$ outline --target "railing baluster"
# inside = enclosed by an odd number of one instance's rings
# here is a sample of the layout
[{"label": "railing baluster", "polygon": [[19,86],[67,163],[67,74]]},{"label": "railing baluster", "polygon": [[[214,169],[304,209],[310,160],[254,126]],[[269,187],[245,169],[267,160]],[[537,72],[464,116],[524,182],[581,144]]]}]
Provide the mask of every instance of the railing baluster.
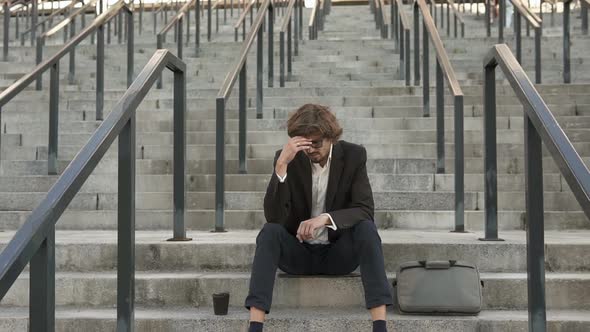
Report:
[{"label": "railing baluster", "polygon": [[8,2],[4,2],[3,5],[3,20],[4,18],[3,27],[3,61],[8,61],[9,41],[9,32],[10,20],[11,16],[8,4]]},{"label": "railing baluster", "polygon": [[268,87],[271,88],[274,86],[274,52],[273,48],[274,34],[273,30],[274,22],[274,6],[271,1],[271,5],[268,8],[268,42],[267,46],[268,52]]},{"label": "railing baluster", "polygon": [[117,224],[118,226],[117,240],[117,331],[134,331],[135,259],[135,199],[136,125],[135,114],[133,114],[121,132],[118,138],[118,208]]},{"label": "railing baluster", "polygon": [[564,63],[563,75],[564,83],[568,84],[571,83],[570,54],[570,6],[571,0],[564,0],[563,21],[563,65]]},{"label": "railing baluster", "polygon": [[240,72],[239,81],[239,174],[247,174],[246,154],[247,134],[247,63],[245,62]]},{"label": "railing baluster", "polygon": [[423,117],[430,117],[430,88],[429,81],[430,77],[429,72],[429,39],[427,30],[426,25],[423,20],[423,34],[422,38],[423,48]]},{"label": "railing baluster", "polygon": [[439,61],[437,57],[436,62],[436,101],[437,121],[436,119],[437,127],[437,174],[445,174],[445,148],[444,129],[445,131],[444,123],[445,119],[444,104],[444,81],[443,72]]},{"label": "railing baluster", "polygon": [[53,175],[58,174],[58,147],[59,125],[59,60],[52,65],[50,72],[50,85],[49,120],[49,131],[48,154],[48,174]]},{"label": "railing baluster", "polygon": [[99,121],[103,119],[104,97],[104,44],[105,40],[104,35],[104,24],[97,27],[97,50],[96,73],[96,114],[95,118]]},{"label": "railing baluster", "polygon": [[485,238],[479,239],[485,241],[503,241],[498,238],[497,211],[497,173],[496,130],[496,99],[495,66],[486,66],[484,70],[484,166],[485,175],[484,190],[485,214]]},{"label": "railing baluster", "polygon": [[462,95],[460,96],[455,96],[454,105],[454,137],[455,159],[455,228],[454,232],[465,232],[464,219],[464,99]]},{"label": "railing baluster", "polygon": [[413,6],[414,8],[413,12],[414,20],[413,19],[414,25],[414,85],[419,87],[420,83],[420,62],[419,29],[420,24],[419,23],[419,10],[418,6]]},{"label": "railing baluster", "polygon": [[542,142],[538,132],[529,118],[525,113],[524,117],[525,155],[525,182],[527,237],[527,265],[528,287],[528,297],[529,331],[546,331],[545,275],[545,258],[544,223],[543,186],[542,153]]},{"label": "railing baluster", "polygon": [[39,248],[30,261],[29,322],[29,331],[42,331],[51,332],[55,331],[55,226],[50,226],[47,235]]},{"label": "railing baluster", "polygon": [[225,184],[224,180],[225,170],[225,99],[219,96],[216,100],[216,182],[215,205],[215,232],[224,232],[224,202]]},{"label": "railing baluster", "polygon": [[263,29],[259,29],[257,39],[257,73],[256,80],[257,84],[256,93],[256,119],[263,119]]},{"label": "railing baluster", "polygon": [[[73,47],[70,53],[69,62],[68,84],[74,84],[75,72],[75,49],[77,48]],[[70,25],[70,38],[73,38],[75,35],[75,18],[73,18],[72,22]]]}]

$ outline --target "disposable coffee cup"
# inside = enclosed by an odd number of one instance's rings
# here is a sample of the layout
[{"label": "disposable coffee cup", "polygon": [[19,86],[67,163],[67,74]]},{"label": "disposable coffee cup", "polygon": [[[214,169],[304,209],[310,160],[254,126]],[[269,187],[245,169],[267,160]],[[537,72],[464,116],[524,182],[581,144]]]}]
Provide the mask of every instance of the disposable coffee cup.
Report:
[{"label": "disposable coffee cup", "polygon": [[229,299],[229,293],[225,292],[223,293],[217,293],[212,295],[213,299],[214,313],[216,315],[227,315],[228,311]]}]

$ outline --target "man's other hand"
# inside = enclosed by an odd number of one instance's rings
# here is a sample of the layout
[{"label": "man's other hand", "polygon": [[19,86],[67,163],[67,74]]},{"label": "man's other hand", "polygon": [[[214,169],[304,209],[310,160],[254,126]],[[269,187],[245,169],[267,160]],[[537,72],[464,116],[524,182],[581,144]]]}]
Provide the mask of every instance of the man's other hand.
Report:
[{"label": "man's other hand", "polygon": [[325,215],[322,215],[306,220],[300,223],[296,236],[299,241],[302,242],[305,240],[313,239],[316,230],[321,227],[324,227],[331,224],[330,218]]},{"label": "man's other hand", "polygon": [[275,173],[282,177],[286,174],[287,169],[287,165],[293,160],[296,154],[300,151],[308,149],[311,145],[311,140],[300,136],[296,136],[289,139],[289,140],[284,146],[280,155],[277,160],[275,168]]}]

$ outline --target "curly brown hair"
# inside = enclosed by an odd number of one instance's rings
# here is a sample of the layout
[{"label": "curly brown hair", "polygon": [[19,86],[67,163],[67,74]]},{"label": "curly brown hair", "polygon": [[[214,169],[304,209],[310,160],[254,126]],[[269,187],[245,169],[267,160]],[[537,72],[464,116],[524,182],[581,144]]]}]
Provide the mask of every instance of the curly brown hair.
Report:
[{"label": "curly brown hair", "polygon": [[330,111],[329,107],[317,104],[305,104],[295,111],[288,120],[287,125],[287,130],[289,137],[302,136],[304,137],[319,136],[330,140],[334,143],[339,140],[343,132],[334,114]]}]

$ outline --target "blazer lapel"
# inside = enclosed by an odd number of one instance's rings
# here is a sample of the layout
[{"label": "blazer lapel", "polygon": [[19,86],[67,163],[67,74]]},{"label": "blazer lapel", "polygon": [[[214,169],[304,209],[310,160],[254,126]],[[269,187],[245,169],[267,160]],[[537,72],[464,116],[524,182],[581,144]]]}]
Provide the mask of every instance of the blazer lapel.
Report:
[{"label": "blazer lapel", "polygon": [[338,183],[342,173],[344,165],[343,158],[343,153],[342,148],[340,144],[336,143],[333,147],[332,154],[332,158],[330,166],[330,171],[327,188],[325,205],[326,211],[330,211],[332,207],[333,202],[335,198],[338,187]]}]

